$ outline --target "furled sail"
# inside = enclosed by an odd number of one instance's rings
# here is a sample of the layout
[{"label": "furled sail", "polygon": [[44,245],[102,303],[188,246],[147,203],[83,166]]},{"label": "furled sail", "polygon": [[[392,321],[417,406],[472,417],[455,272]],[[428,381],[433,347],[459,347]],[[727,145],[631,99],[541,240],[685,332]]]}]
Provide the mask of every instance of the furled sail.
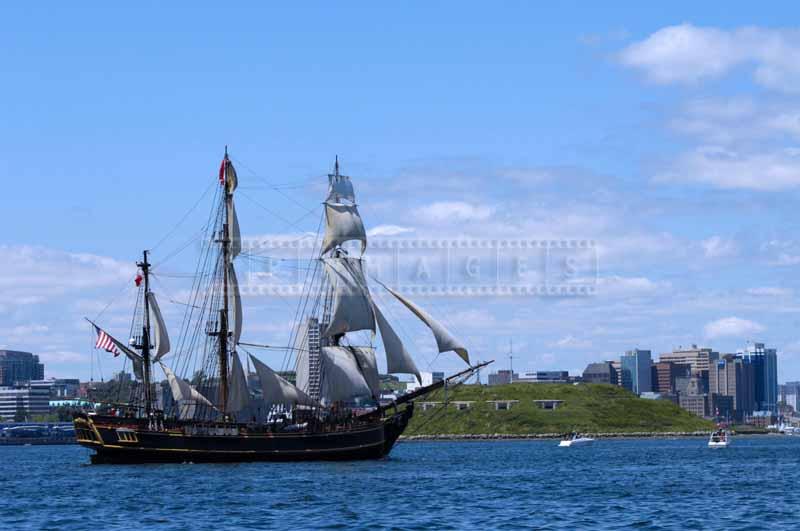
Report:
[{"label": "furled sail", "polygon": [[185,419],[188,418],[193,418],[196,406],[200,404],[213,407],[212,403],[191,385],[183,379],[177,377],[170,368],[160,361],[159,363],[166,376],[174,400],[178,403],[179,409],[179,418]]},{"label": "furled sail", "polygon": [[234,344],[238,343],[242,332],[242,319],[243,317],[241,295],[235,269],[232,263],[228,265],[229,302],[229,307],[230,311],[229,318],[230,320],[228,328],[233,334],[233,338]]},{"label": "furled sail", "polygon": [[380,396],[380,382],[375,351],[373,347],[366,347],[350,346],[349,349],[355,357],[359,368],[374,397]]},{"label": "furled sail", "polygon": [[413,360],[405,348],[402,342],[389,323],[385,318],[377,305],[373,305],[374,310],[378,326],[384,347],[387,361],[387,372],[390,373],[414,374],[420,382],[421,380],[420,373]]},{"label": "furled sail", "polygon": [[321,351],[322,363],[322,396],[328,404],[338,401],[348,401],[360,396],[365,397],[372,396],[372,391],[361,372],[352,352],[347,347],[333,346],[331,347],[322,347]]},{"label": "furled sail", "polygon": [[232,163],[229,159],[226,152],[220,171],[220,179],[223,179],[226,187],[227,193],[232,194],[238,186],[238,178],[234,167]]},{"label": "furled sail", "polygon": [[231,353],[231,372],[229,380],[228,406],[228,410],[232,412],[238,412],[248,406],[250,399],[246,376],[238,354],[235,351]]},{"label": "furled sail", "polygon": [[231,200],[228,211],[228,219],[227,221],[229,229],[230,241],[230,247],[231,259],[236,258],[240,253],[242,249],[241,234],[240,227],[233,200],[231,197]]},{"label": "furled sail", "polygon": [[362,255],[366,247],[366,234],[362,220],[355,205],[350,205],[325,202],[326,229],[322,247],[322,254],[347,241],[356,240],[362,241],[361,249]]},{"label": "furled sail", "polygon": [[465,362],[469,363],[469,358],[467,350],[443,325],[434,319],[421,308],[395,291],[381,283],[381,285],[402,303],[431,329],[436,340],[439,352],[453,351],[459,355]]},{"label": "furled sail", "polygon": [[271,368],[250,354],[250,358],[257,372],[261,385],[264,400],[268,403],[273,404],[291,404],[314,405],[314,401],[305,393],[273,371]]},{"label": "furled sail", "polygon": [[150,315],[151,326],[153,330],[154,337],[153,356],[153,360],[157,362],[167,354],[170,350],[170,342],[167,330],[154,293],[148,291],[147,296]]},{"label": "furled sail", "polygon": [[336,174],[329,174],[329,190],[326,202],[331,203],[342,203],[343,199],[351,203],[355,203],[354,191],[352,183],[349,177]]},{"label": "furled sail", "polygon": [[375,323],[371,299],[362,268],[362,262],[358,259],[341,257],[343,258],[328,258],[324,259],[325,272],[334,293],[334,297],[330,322],[324,333],[327,337],[359,330],[370,330],[375,331]]}]

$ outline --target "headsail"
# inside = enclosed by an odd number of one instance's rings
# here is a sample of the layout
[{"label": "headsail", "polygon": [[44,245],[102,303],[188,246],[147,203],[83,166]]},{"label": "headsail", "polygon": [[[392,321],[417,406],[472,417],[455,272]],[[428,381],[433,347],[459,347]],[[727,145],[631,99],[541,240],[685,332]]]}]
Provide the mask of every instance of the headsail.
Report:
[{"label": "headsail", "polygon": [[439,352],[453,351],[459,355],[465,362],[469,363],[469,358],[467,350],[443,325],[434,319],[421,308],[415,304],[387,286],[381,283],[381,285],[402,303],[431,329],[436,340]]},{"label": "headsail", "polygon": [[325,203],[326,229],[322,247],[322,254],[347,241],[358,240],[362,243],[361,249],[362,255],[366,248],[366,234],[362,220],[355,205],[350,205],[335,203]]},{"label": "headsail", "polygon": [[231,373],[229,381],[229,392],[227,405],[229,411],[234,412],[241,411],[249,405],[250,399],[246,376],[244,370],[237,352],[231,352]]},{"label": "headsail", "polygon": [[212,403],[189,383],[182,379],[177,377],[171,369],[162,362],[159,363],[167,379],[173,398],[179,404],[179,418],[193,418],[196,407],[199,403],[213,408]]},{"label": "headsail", "polygon": [[420,373],[413,360],[405,348],[402,342],[389,323],[385,318],[377,305],[373,305],[374,310],[383,343],[387,361],[387,372],[391,374],[393,373],[412,374],[416,376],[419,381],[421,381]]},{"label": "headsail", "polygon": [[249,356],[252,361],[260,380],[264,400],[268,403],[275,404],[291,404],[314,405],[314,401],[305,393],[273,371],[272,369],[252,355]]},{"label": "headsail", "polygon": [[327,258],[323,260],[326,275],[334,292],[334,298],[330,322],[324,332],[324,336],[332,336],[359,330],[370,330],[375,331],[375,323],[371,299],[362,268],[362,262],[358,259],[342,257],[343,258]]},{"label": "headsail", "polygon": [[167,329],[155,296],[154,292],[148,292],[146,295],[148,299],[148,304],[150,315],[151,327],[153,328],[154,344],[153,360],[157,362],[169,352],[171,347]]},{"label": "headsail", "polygon": [[356,397],[372,397],[372,391],[359,368],[354,355],[347,347],[330,346],[321,348],[322,362],[322,396],[328,404],[338,401],[349,401]]},{"label": "headsail", "polygon": [[374,397],[380,396],[380,382],[375,351],[373,347],[366,347],[352,346],[348,348],[354,356],[360,370]]}]

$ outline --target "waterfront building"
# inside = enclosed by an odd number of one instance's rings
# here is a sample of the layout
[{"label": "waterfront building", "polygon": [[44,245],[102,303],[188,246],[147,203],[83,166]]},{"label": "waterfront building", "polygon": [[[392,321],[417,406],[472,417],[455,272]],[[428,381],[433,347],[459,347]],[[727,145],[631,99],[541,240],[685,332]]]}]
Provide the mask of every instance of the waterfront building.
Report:
[{"label": "waterfront building", "polygon": [[52,379],[51,394],[51,398],[58,399],[62,399],[75,398],[79,397],[81,382],[77,379],[69,379],[63,378],[61,379]]},{"label": "waterfront building", "polygon": [[510,370],[504,369],[506,370],[499,370],[494,373],[490,373],[488,377],[488,385],[492,386],[497,385],[502,385],[509,384],[518,379],[519,377],[518,373],[514,373]]},{"label": "waterfront building", "polygon": [[691,376],[691,366],[688,364],[681,364],[668,361],[660,361],[653,364],[651,377],[653,386],[653,391],[665,395],[676,393],[676,379],[682,377],[687,378]]},{"label": "waterfront building", "polygon": [[0,350],[0,386],[13,386],[34,380],[44,380],[44,366],[39,360],[38,356],[28,352],[8,350]]},{"label": "waterfront building", "polygon": [[50,411],[49,405],[52,381],[48,380],[31,380],[22,385],[14,386],[0,387],[0,420],[28,419],[36,415],[47,415]]},{"label": "waterfront building", "polygon": [[569,376],[568,371],[529,371],[517,376],[514,380],[523,383],[567,383],[569,380]]},{"label": "waterfront building", "polygon": [[593,363],[588,364],[586,368],[583,372],[583,382],[588,383],[593,383],[614,385],[618,385],[617,371],[612,362],[607,361],[603,362]]},{"label": "waterfront building", "polygon": [[776,349],[765,348],[764,343],[755,343],[746,347],[742,355],[753,367],[754,393],[755,408],[759,411],[765,411],[777,413],[778,393],[777,370],[777,354]]},{"label": "waterfront building", "polygon": [[753,366],[750,361],[732,354],[726,354],[714,363],[709,371],[709,393],[732,397],[733,402],[734,416],[737,420],[742,420],[746,415],[750,415],[754,410],[754,385]]},{"label": "waterfront building", "polygon": [[646,350],[634,349],[625,353],[621,358],[620,362],[622,367],[623,387],[638,395],[644,392],[652,392],[651,375],[651,350]]}]

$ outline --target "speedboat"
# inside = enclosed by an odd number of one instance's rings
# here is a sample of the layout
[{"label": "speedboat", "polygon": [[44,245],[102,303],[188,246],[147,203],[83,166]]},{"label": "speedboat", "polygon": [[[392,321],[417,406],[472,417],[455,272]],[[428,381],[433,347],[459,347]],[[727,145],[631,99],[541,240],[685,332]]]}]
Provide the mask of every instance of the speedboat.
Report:
[{"label": "speedboat", "polygon": [[574,433],[569,437],[560,441],[559,447],[586,446],[590,445],[594,442],[593,438],[582,436],[576,433]]},{"label": "speedboat", "polygon": [[729,440],[727,432],[721,429],[712,433],[708,443],[708,447],[713,448],[725,448],[729,446]]}]

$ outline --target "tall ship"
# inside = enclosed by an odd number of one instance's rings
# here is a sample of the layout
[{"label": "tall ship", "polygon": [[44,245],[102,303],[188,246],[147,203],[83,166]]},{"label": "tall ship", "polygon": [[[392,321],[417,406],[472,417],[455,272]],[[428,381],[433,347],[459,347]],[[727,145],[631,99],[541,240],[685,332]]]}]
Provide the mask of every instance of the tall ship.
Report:
[{"label": "tall ship", "polygon": [[[234,198],[239,179],[226,148],[212,209],[175,350],[150,282],[153,271],[148,251],[143,252],[136,279],[138,291],[129,341],[122,341],[91,320],[96,336],[95,347],[128,359],[135,375],[135,386],[127,400],[107,405],[94,413],[77,413],[73,419],[78,443],[93,450],[92,463],[279,461],[377,459],[388,455],[413,416],[415,400],[438,389],[463,382],[490,362],[471,364],[467,348],[425,310],[398,291],[373,278],[373,288],[384,290],[429,328],[439,352],[453,352],[467,364],[463,371],[389,401],[382,401],[375,342],[379,332],[388,373],[414,375],[421,381],[420,371],[402,341],[371,295],[364,263],[367,239],[350,178],[339,173],[338,157],[328,180],[328,193],[323,203],[325,227],[311,256],[302,294],[286,348],[285,372],[273,369],[248,350],[260,346],[239,341],[246,326],[236,268],[237,258],[244,252]],[[159,370],[168,383],[170,400],[156,399]],[[255,371],[254,385],[248,385],[251,364]]]}]

